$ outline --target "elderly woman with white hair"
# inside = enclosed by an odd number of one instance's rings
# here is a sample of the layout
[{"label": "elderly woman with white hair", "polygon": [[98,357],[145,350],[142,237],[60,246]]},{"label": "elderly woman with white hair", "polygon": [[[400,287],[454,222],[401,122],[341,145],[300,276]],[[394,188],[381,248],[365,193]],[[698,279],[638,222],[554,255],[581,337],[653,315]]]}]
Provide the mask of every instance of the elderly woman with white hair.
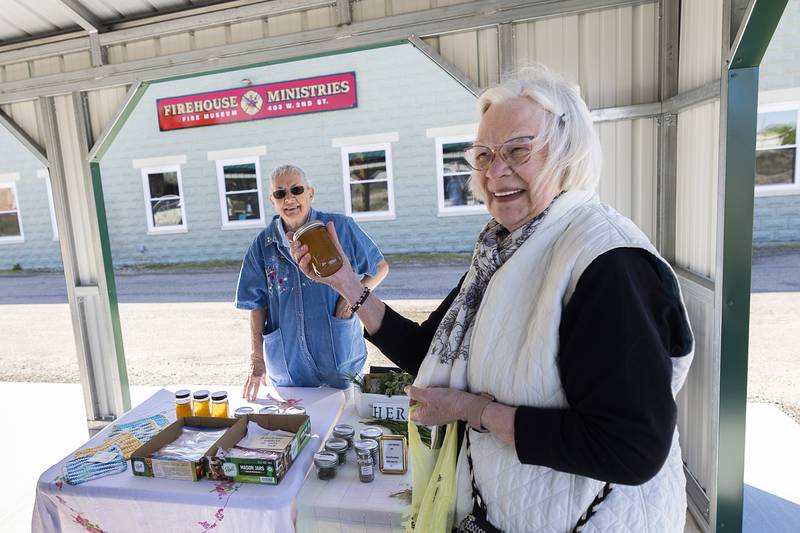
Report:
[{"label": "elderly woman with white hair", "polygon": [[[686,378],[695,346],[677,277],[638,227],[598,199],[595,192],[600,170],[600,147],[587,107],[574,87],[543,67],[536,67],[483,92],[478,101],[480,120],[476,141],[465,153],[473,170],[471,185],[492,216],[478,238],[469,270],[429,319],[419,325],[403,317],[372,295],[357,311],[370,339],[400,367],[418,375],[408,394],[419,405],[412,418],[421,424],[436,425],[465,420],[468,428],[458,457],[456,520],[465,531],[558,532],[578,531],[683,532],[686,511],[685,484],[677,432],[675,396]],[[341,273],[322,280],[351,302],[364,293],[356,277]],[[292,249],[303,270],[309,274],[307,250],[295,242]],[[466,516],[474,525],[462,525]]]}]

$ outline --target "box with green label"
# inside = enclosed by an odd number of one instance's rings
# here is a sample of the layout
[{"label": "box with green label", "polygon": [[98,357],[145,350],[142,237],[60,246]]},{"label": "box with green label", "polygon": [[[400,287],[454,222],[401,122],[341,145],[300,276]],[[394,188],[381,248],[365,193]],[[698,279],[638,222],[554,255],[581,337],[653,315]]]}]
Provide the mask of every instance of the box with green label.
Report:
[{"label": "box with green label", "polygon": [[216,444],[221,438],[216,440],[210,448],[201,450],[196,460],[181,460],[158,458],[159,451],[180,437],[185,427],[189,429],[201,428],[211,430],[226,430],[222,438],[235,427],[247,428],[245,421],[231,418],[191,417],[184,417],[167,426],[145,444],[134,451],[130,458],[133,475],[139,476],[197,481],[206,477],[207,456],[216,451]]},{"label": "box with green label", "polygon": [[[240,419],[243,423],[232,427],[207,454],[208,468],[205,476],[211,479],[225,479],[241,482],[277,485],[284,477],[298,455],[310,440],[310,418],[306,415],[252,414]],[[217,449],[230,450],[247,435],[247,422],[255,422],[262,428],[268,430],[282,430],[295,435],[269,438],[258,448],[271,450],[268,458],[250,458],[226,457],[221,459],[216,456]]]}]

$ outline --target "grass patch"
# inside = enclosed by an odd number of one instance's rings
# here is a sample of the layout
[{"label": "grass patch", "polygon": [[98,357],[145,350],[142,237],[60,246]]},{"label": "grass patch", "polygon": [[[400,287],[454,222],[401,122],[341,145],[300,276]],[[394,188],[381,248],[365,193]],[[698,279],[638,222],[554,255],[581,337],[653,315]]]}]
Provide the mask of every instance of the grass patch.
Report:
[{"label": "grass patch", "polygon": [[241,260],[212,260],[208,261],[185,262],[177,263],[151,263],[136,265],[129,265],[121,267],[115,270],[136,272],[145,271],[172,271],[195,270],[213,270],[217,269],[226,270],[238,270],[241,265]]}]

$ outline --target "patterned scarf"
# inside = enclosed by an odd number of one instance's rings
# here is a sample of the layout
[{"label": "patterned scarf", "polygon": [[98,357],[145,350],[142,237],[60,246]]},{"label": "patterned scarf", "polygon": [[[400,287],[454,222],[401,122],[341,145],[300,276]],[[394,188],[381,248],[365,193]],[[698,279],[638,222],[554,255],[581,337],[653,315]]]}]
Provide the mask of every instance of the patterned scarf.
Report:
[{"label": "patterned scarf", "polygon": [[469,357],[470,340],[477,312],[488,284],[494,274],[534,232],[563,191],[557,195],[544,211],[522,226],[510,233],[494,219],[490,220],[482,231],[477,240],[470,267],[459,292],[436,330],[430,348],[421,366],[415,384],[419,386],[446,386],[466,390],[466,368]]}]

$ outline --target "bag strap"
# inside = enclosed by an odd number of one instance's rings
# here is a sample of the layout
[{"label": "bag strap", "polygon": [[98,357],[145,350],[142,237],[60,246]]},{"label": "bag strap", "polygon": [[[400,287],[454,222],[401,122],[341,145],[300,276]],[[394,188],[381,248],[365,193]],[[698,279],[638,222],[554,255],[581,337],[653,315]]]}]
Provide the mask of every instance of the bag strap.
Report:
[{"label": "bag strap", "polygon": [[[488,512],[475,481],[470,450],[469,427],[467,427],[465,432],[466,446],[466,452],[470,475],[474,508],[474,513],[482,519],[487,519]],[[579,518],[571,533],[580,533],[584,528],[591,518],[597,511],[600,505],[607,497],[614,488],[613,484],[606,482],[600,491],[593,500],[586,510]]]},{"label": "bag strap", "polygon": [[578,520],[571,533],[580,533],[586,525],[592,516],[596,513],[599,506],[613,489],[615,487],[607,481],[603,487],[588,507]]},{"label": "bag strap", "polygon": [[470,428],[466,427],[465,435],[466,443],[466,452],[470,475],[470,479],[472,487],[472,493],[474,506],[474,513],[483,519],[487,519],[488,511],[484,501],[476,484],[473,471],[473,465],[471,457],[469,433],[470,433]]}]

